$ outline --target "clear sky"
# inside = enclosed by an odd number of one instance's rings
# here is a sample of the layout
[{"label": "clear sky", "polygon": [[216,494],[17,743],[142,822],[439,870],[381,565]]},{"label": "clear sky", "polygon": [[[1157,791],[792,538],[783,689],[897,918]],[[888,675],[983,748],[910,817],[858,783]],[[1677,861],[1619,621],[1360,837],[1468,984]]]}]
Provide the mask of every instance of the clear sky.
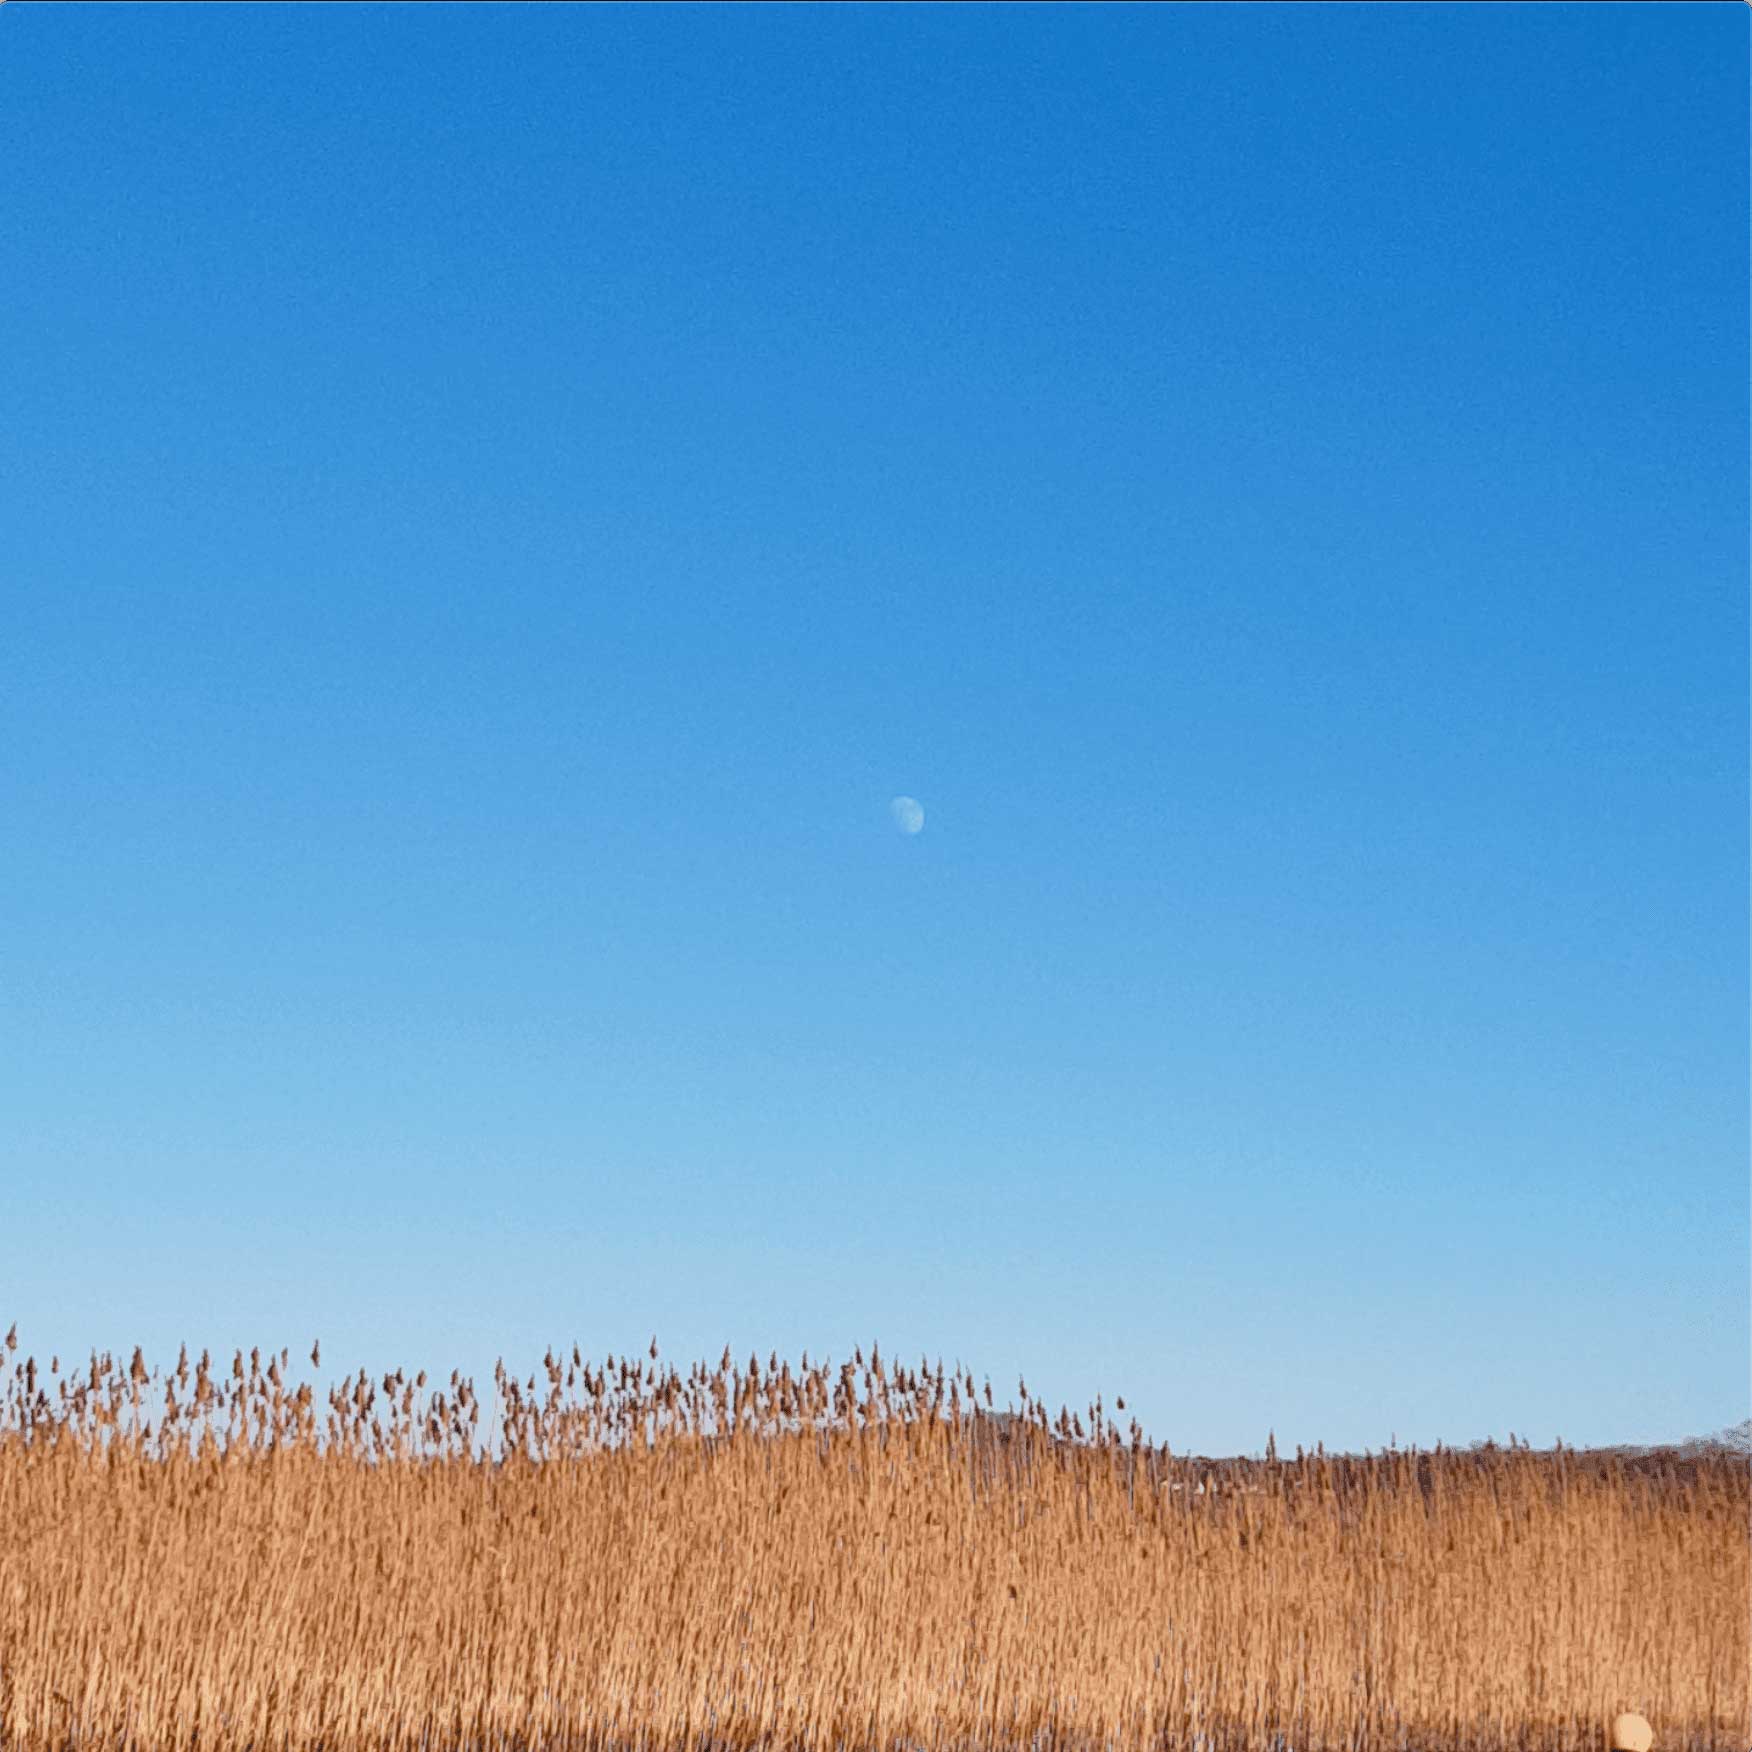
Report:
[{"label": "clear sky", "polygon": [[34,1351],[310,1343],[346,1365],[532,1366],[550,1341],[605,1351],[923,1351],[1075,1404],[1117,1392],[1175,1446],[1654,1438],[1711,1430],[1748,1413],[1748,10],[1741,6],[830,10],[68,9],[0,10],[6,149],[0,222],[0,1311]]}]

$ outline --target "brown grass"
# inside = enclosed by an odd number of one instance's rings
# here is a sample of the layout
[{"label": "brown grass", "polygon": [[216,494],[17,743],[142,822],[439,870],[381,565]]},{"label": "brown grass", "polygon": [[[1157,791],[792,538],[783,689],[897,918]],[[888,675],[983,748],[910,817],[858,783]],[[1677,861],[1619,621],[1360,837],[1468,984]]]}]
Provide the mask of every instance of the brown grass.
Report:
[{"label": "brown grass", "polygon": [[1620,1707],[1648,1714],[1660,1748],[1745,1746],[1749,1719],[1748,1467],[1725,1456],[1644,1465],[1522,1448],[1223,1463],[1175,1458],[1116,1428],[1100,1405],[1052,1420],[1025,1392],[1015,1417],[994,1416],[970,1379],[883,1364],[668,1368],[651,1357],[588,1365],[575,1352],[522,1383],[500,1374],[487,1414],[467,1381],[350,1377],[320,1403],[282,1355],[160,1371],[98,1358],[72,1376],[12,1358],[0,1421],[0,1745],[12,1752],[100,1746],[219,1752],[401,1748],[1233,1748],[1600,1748],[1603,1723]]}]

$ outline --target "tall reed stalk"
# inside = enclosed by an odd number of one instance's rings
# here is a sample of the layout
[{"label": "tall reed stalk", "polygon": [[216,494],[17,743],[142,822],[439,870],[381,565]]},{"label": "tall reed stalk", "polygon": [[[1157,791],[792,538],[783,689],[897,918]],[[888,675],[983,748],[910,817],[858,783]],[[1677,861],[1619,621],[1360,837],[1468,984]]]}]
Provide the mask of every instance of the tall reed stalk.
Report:
[{"label": "tall reed stalk", "polygon": [[1748,1466],[1725,1455],[1638,1462],[1522,1447],[1211,1463],[1168,1454],[1094,1405],[1053,1416],[1027,1394],[1006,1414],[968,1376],[883,1362],[668,1366],[653,1347],[638,1359],[554,1357],[525,1379],[497,1371],[495,1429],[468,1379],[352,1375],[320,1397],[282,1354],[157,1368],[98,1357],[70,1373],[10,1355],[0,1422],[0,1745],[10,1752],[129,1748],[167,1752],[431,1752],[437,1749],[1055,1748],[1055,1752],[1162,1747],[1602,1752],[1602,1724],[1621,1707],[1649,1715],[1661,1749],[1745,1747],[1749,1725]]}]

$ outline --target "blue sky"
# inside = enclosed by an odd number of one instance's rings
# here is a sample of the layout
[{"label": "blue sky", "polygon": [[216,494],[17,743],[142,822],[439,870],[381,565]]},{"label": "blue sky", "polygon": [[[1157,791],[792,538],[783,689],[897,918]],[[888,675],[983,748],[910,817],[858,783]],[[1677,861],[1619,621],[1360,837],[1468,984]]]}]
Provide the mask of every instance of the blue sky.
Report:
[{"label": "blue sky", "polygon": [[[529,1366],[550,1341],[621,1349],[929,1352],[1073,1403],[1117,1392],[1175,1446],[1683,1436],[1748,1412],[1747,11],[1741,7],[650,10],[53,9],[0,12],[8,139],[0,341],[0,1225],[0,1310],[34,1350],[323,1342],[337,1364]],[[929,813],[910,839],[888,817],[901,792]]]}]

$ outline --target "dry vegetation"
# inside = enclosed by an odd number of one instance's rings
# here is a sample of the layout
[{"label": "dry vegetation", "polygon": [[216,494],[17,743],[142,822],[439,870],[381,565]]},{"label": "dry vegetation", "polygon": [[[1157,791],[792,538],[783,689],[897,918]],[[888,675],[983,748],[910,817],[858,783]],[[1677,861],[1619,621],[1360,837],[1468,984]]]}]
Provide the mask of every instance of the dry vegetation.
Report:
[{"label": "dry vegetation", "polygon": [[69,1374],[10,1355],[0,1425],[0,1745],[12,1752],[95,1746],[185,1749],[896,1747],[1584,1748],[1596,1752],[1610,1711],[1638,1707],[1654,1720],[1658,1748],[1745,1746],[1748,1727],[1748,1466],[1725,1455],[1640,1463],[1522,1448],[1214,1463],[1173,1457],[1116,1428],[1099,1403],[1074,1419],[1022,1396],[1014,1417],[994,1415],[970,1378],[860,1358],[841,1368],[757,1364],[674,1371],[651,1356],[590,1365],[573,1352],[522,1383],[500,1374],[486,1407],[466,1380],[352,1376],[322,1398],[292,1381],[286,1354],[156,1371],[99,1358]]}]

